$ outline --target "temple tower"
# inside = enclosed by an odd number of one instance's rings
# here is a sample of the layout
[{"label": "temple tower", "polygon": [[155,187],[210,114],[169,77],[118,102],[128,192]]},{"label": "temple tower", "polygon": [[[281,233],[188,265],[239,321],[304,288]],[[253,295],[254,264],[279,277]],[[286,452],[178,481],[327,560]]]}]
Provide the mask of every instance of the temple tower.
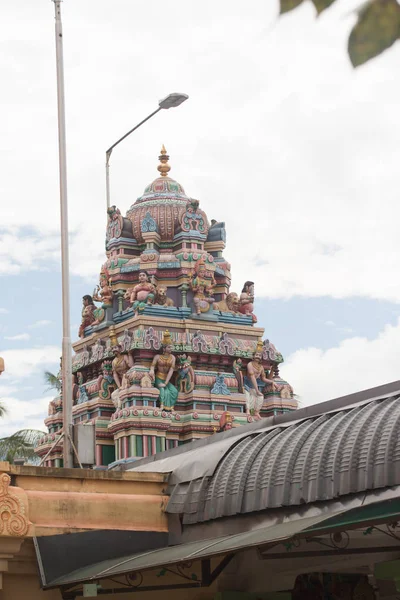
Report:
[{"label": "temple tower", "polygon": [[[297,405],[291,386],[279,377],[279,365],[284,359],[269,340],[263,340],[264,330],[258,326],[253,310],[254,298],[254,282],[247,281],[240,292],[231,292],[231,267],[224,256],[226,241],[225,222],[210,221],[197,200],[189,197],[179,183],[169,177],[169,157],[163,145],[159,159],[159,175],[129,209],[124,217],[116,206],[109,207],[106,235],[106,260],[100,270],[99,283],[93,294],[84,296],[79,340],[73,344],[74,403],[73,410],[74,423],[93,423],[96,431],[96,468],[105,467],[115,461],[150,455],[263,417],[296,409]],[[46,458],[45,465],[62,466],[62,442],[57,443],[62,425],[62,395],[51,401],[46,422],[49,432],[37,448],[38,455]]]}]

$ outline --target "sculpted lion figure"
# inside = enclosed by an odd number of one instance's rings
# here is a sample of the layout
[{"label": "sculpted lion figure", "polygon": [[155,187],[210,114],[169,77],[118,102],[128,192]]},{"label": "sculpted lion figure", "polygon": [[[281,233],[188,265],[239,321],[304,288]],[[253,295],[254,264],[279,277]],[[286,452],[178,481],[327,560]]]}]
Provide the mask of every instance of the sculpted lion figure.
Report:
[{"label": "sculpted lion figure", "polygon": [[156,294],[154,303],[158,305],[161,305],[165,307],[170,307],[174,306],[174,303],[172,299],[167,297],[167,287],[168,286],[160,285],[156,287]]},{"label": "sculpted lion figure", "polygon": [[214,309],[223,312],[230,312],[235,314],[239,312],[239,297],[237,293],[232,292],[227,295],[226,299],[214,304]]}]

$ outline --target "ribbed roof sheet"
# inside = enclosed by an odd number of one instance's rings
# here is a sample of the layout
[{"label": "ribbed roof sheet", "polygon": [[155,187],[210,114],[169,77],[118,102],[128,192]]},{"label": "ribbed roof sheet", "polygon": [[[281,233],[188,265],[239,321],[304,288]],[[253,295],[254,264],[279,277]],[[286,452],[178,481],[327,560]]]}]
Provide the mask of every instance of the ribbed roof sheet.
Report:
[{"label": "ribbed roof sheet", "polygon": [[167,508],[167,512],[184,514],[184,523],[193,523],[267,509],[329,500],[348,494],[400,484],[400,396],[396,395],[309,418],[285,427],[277,427],[258,433],[253,433],[238,441],[223,457],[212,475],[177,484],[174,488]]}]

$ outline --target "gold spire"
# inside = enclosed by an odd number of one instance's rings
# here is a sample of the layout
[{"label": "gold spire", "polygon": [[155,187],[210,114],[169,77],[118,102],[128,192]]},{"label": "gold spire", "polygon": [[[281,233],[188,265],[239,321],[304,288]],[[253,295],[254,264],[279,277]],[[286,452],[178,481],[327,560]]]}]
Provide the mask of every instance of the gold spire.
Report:
[{"label": "gold spire", "polygon": [[169,156],[166,150],[164,145],[162,145],[161,153],[159,157],[158,157],[161,164],[159,164],[157,168],[160,173],[162,177],[166,177],[171,168],[169,164],[168,165]]},{"label": "gold spire", "polygon": [[260,338],[260,340],[258,340],[255,351],[257,353],[262,353],[263,351],[263,342]]}]

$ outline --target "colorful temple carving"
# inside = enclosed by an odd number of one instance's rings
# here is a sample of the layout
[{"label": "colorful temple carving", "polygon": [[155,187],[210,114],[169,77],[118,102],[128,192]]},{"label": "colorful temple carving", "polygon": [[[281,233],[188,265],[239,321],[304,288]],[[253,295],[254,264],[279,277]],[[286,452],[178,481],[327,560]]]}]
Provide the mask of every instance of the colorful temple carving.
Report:
[{"label": "colorful temple carving", "polygon": [[[94,423],[96,434],[96,467],[104,467],[117,460],[146,456],[264,417],[296,409],[297,403],[290,385],[279,376],[279,365],[284,359],[269,340],[263,340],[264,330],[256,326],[257,320],[254,314],[254,283],[246,280],[240,293],[231,292],[231,266],[224,257],[226,235],[224,222],[209,221],[198,201],[187,196],[181,185],[169,177],[169,157],[163,146],[158,169],[160,176],[150,184],[123,217],[116,205],[109,208],[106,235],[106,261],[101,268],[98,285],[92,295],[83,296],[82,319],[78,341],[73,344],[73,419],[75,423]],[[62,466],[62,442],[57,443],[62,425],[62,397],[58,396],[50,404],[48,417],[45,422],[49,432],[42,440],[36,451],[48,466]]]}]

